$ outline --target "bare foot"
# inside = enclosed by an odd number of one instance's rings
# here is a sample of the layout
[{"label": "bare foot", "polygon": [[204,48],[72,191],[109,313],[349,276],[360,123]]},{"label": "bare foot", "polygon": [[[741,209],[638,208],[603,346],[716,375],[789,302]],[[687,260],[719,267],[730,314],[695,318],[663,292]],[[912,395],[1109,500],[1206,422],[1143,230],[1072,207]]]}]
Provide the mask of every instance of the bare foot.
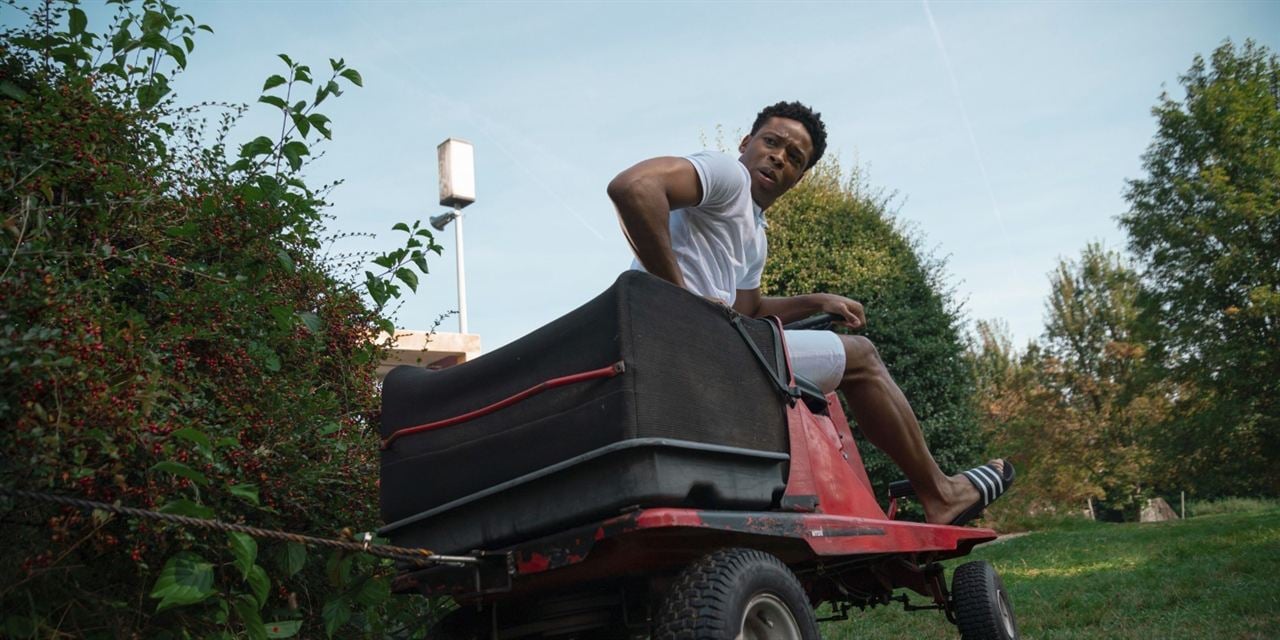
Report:
[{"label": "bare foot", "polygon": [[[921,499],[922,505],[925,511],[927,522],[933,524],[948,524],[970,507],[981,500],[981,495],[976,487],[963,474],[957,474],[948,478],[941,488],[942,499],[937,501]],[[986,463],[995,467],[999,473],[1003,473],[1003,460],[993,459]]]}]

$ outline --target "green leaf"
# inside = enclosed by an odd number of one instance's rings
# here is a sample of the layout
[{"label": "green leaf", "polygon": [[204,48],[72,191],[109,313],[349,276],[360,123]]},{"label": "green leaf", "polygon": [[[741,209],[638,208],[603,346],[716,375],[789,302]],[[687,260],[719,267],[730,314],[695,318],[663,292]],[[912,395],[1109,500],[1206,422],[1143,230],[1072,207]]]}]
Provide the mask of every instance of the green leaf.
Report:
[{"label": "green leaf", "polygon": [[415,292],[418,284],[418,278],[416,273],[407,268],[401,268],[396,271],[396,277],[406,284],[410,289],[410,290]]},{"label": "green leaf", "polygon": [[285,62],[288,66],[292,68],[294,64],[290,57],[285,54],[281,53],[282,54],[278,54],[278,57]]},{"label": "green leaf", "polygon": [[274,74],[267,78],[261,90],[265,91],[287,83],[287,81],[282,75]]},{"label": "green leaf", "polygon": [[157,612],[173,607],[188,605],[200,602],[213,593],[213,565],[194,553],[183,551],[169,558],[162,570],[151,592],[150,597],[161,600],[157,607]]},{"label": "green leaf", "polygon": [[311,125],[308,119],[300,113],[292,112],[291,111],[290,116],[302,137],[305,138],[309,133]]},{"label": "green leaf", "polygon": [[167,50],[168,41],[159,33],[144,33],[140,39],[140,42],[143,48],[159,51]]},{"label": "green leaf", "polygon": [[420,252],[414,252],[411,258],[411,260],[421,273],[425,274],[429,273],[428,264],[427,264],[425,255]]},{"label": "green leaf", "polygon": [[248,503],[257,504],[257,485],[252,483],[242,483],[238,484],[228,485],[228,488],[234,497],[241,499]]},{"label": "green leaf", "polygon": [[361,586],[354,596],[354,600],[359,604],[368,607],[376,606],[388,600],[391,596],[391,591],[389,578],[381,577],[370,575]]},{"label": "green leaf", "polygon": [[187,65],[186,52],[180,47],[176,45],[170,44],[166,49],[169,54],[175,59],[180,68],[185,69]]},{"label": "green leaf", "polygon": [[268,349],[262,354],[263,362],[263,367],[270,372],[279,372],[281,369],[281,360],[278,354],[273,351]]},{"label": "green leaf", "polygon": [[260,565],[254,564],[250,569],[246,577],[249,585],[260,607],[265,605],[269,593],[270,585],[270,580],[265,570]]},{"label": "green leaf", "polygon": [[172,432],[171,436],[191,442],[196,445],[198,451],[207,455],[212,450],[212,444],[207,434],[197,429],[190,427],[186,427]]},{"label": "green leaf", "polygon": [[243,577],[247,579],[250,570],[254,565],[257,557],[258,547],[253,537],[247,534],[238,532],[228,532],[228,542],[235,560],[235,566],[240,569]]},{"label": "green leaf", "polygon": [[285,249],[281,248],[282,249],[277,249],[276,254],[281,265],[287,272],[292,273],[296,272],[296,265],[290,254]]},{"label": "green leaf", "polygon": [[165,84],[158,82],[154,82],[137,87],[136,96],[139,103],[139,107],[144,110],[148,110],[158,104],[162,98],[170,92],[170,88]]},{"label": "green leaf", "polygon": [[259,505],[259,492],[256,484],[250,483],[242,483],[229,486],[230,493],[236,497],[251,503],[255,505]]},{"label": "green leaf", "polygon": [[274,106],[281,109],[287,109],[287,103],[281,98],[277,96],[267,95],[260,96],[258,101],[264,103]]},{"label": "green leaf", "polygon": [[324,622],[325,630],[328,637],[332,637],[335,631],[348,621],[351,616],[350,606],[345,598],[340,597],[325,603],[322,610],[322,618]]},{"label": "green leaf", "polygon": [[235,611],[245,625],[247,635],[253,640],[265,640],[268,636],[266,627],[262,622],[259,610],[260,606],[255,601],[253,597],[246,595],[239,595],[234,604]]},{"label": "green leaf", "polygon": [[284,571],[287,577],[291,577],[296,574],[304,567],[307,556],[307,551],[304,544],[293,542],[288,542],[283,550],[282,561]]},{"label": "green leaf", "polygon": [[310,70],[308,66],[304,65],[298,65],[294,71],[294,80],[300,82],[311,83],[312,79],[310,75]]},{"label": "green leaf", "polygon": [[173,461],[163,461],[153,466],[151,470],[166,472],[188,479],[197,484],[203,486],[208,484],[207,478],[201,473],[181,463]]},{"label": "green leaf", "polygon": [[119,29],[113,36],[111,40],[112,51],[113,55],[124,49],[129,45],[131,38],[131,34],[129,29],[132,19],[126,19],[121,25]]},{"label": "green leaf", "polygon": [[302,622],[298,620],[287,620],[283,621],[275,621],[265,623],[266,633],[266,638],[289,638],[294,636],[300,629]]},{"label": "green leaf", "polygon": [[392,229],[395,230],[403,231],[407,233],[411,232],[410,228],[407,224],[403,222],[399,222],[394,225]]},{"label": "green leaf", "polygon": [[304,324],[313,334],[317,334],[321,332],[323,328],[323,324],[320,318],[313,312],[299,312],[295,315],[301,319]]},{"label": "green leaf", "polygon": [[319,113],[314,113],[306,117],[314,128],[318,131],[327,139],[331,139],[331,131],[329,125],[330,121],[328,117]]},{"label": "green leaf", "polygon": [[280,306],[274,306],[270,308],[270,312],[274,318],[278,327],[284,330],[288,330],[292,328],[295,316],[288,308]]},{"label": "green leaf", "polygon": [[307,147],[304,143],[295,140],[285,144],[282,151],[292,169],[296,171],[301,167],[302,162],[301,158],[305,155],[309,155],[309,151]]},{"label": "green leaf", "polygon": [[74,7],[69,10],[69,20],[70,34],[73,36],[81,34],[85,31],[87,24],[87,17],[83,10]]},{"label": "green leaf", "polygon": [[340,72],[340,76],[348,80],[358,87],[363,87],[362,76],[354,69],[346,69]]},{"label": "green leaf", "polygon": [[240,153],[240,157],[249,158],[259,155],[270,153],[275,146],[273,141],[265,136],[260,136],[242,146]]},{"label": "green leaf", "polygon": [[0,94],[20,102],[26,100],[28,96],[26,92],[8,80],[0,80]]},{"label": "green leaf", "polygon": [[163,14],[152,10],[146,10],[142,22],[142,30],[147,33],[156,33],[168,27],[170,23],[169,19]]},{"label": "green leaf", "polygon": [[158,509],[161,513],[167,513],[184,516],[208,519],[214,517],[214,510],[186,499],[178,499],[167,502]]}]

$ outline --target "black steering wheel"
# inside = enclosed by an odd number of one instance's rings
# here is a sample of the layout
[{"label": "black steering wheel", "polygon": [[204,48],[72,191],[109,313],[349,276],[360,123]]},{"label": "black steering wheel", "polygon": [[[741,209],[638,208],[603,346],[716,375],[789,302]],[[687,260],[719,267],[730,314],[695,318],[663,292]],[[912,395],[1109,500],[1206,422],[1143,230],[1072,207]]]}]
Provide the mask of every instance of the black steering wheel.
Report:
[{"label": "black steering wheel", "polygon": [[822,330],[829,329],[833,323],[844,322],[844,317],[838,314],[824,312],[807,318],[789,323],[783,326],[785,330]]}]

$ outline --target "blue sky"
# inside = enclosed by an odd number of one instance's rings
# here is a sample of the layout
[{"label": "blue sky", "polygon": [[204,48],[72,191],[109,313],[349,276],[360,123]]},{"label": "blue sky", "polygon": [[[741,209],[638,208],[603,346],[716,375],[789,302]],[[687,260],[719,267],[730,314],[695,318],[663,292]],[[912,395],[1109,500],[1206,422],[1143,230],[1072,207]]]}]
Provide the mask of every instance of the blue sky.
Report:
[{"label": "blue sky", "polygon": [[[470,328],[490,351],[563,314],[607,287],[631,259],[604,189],[611,176],[642,158],[694,152],[721,127],[734,142],[762,105],[797,98],[822,111],[830,134],[829,152],[868,171],[871,185],[896,193],[897,212],[947,264],[950,280],[969,320],[1003,318],[1021,343],[1041,333],[1048,271],[1095,239],[1123,248],[1116,216],[1124,210],[1124,181],[1141,175],[1140,157],[1155,131],[1150,111],[1164,86],[1180,97],[1177,81],[1197,53],[1208,54],[1227,37],[1280,49],[1280,2],[1165,3],[537,2],[187,2],[182,8],[217,31],[199,38],[188,70],[174,86],[184,104],[209,99],[252,102],[266,76],[279,72],[281,51],[320,70],[336,56],[362,72],[365,84],[322,109],[333,119],[334,139],[306,172],[313,183],[341,177],[346,182],[333,193],[336,230],[380,234],[380,240],[345,243],[344,249],[387,247],[398,241],[390,225],[442,212],[436,201],[435,146],[447,136],[475,143],[478,202],[466,209],[465,250]],[[398,312],[397,326],[419,330],[456,305],[453,228],[438,236],[446,254],[431,261],[432,272]],[[268,106],[256,105],[235,134],[243,142],[279,127]]]}]

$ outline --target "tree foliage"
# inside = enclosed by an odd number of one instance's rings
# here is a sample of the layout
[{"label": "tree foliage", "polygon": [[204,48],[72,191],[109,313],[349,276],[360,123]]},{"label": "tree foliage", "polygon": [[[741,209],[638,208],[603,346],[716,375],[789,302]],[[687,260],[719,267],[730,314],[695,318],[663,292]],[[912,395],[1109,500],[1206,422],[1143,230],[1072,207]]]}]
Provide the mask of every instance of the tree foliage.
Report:
[{"label": "tree foliage", "polygon": [[[903,390],[918,417],[933,455],[945,471],[971,467],[982,448],[970,399],[973,378],[963,359],[964,345],[959,332],[959,313],[943,283],[943,264],[923,251],[916,240],[893,220],[888,198],[868,190],[863,174],[844,177],[836,160],[826,160],[814,168],[799,185],[771,207],[768,214],[769,255],[761,287],[766,295],[784,296],[815,292],[837,293],[863,302],[869,323],[865,333],[876,345],[886,365]],[[860,448],[873,482],[880,486],[903,476],[894,463],[873,447]]]},{"label": "tree foliage", "polygon": [[1157,336],[1154,356],[1174,380],[1197,387],[1199,393],[1180,399],[1176,419],[1170,422],[1171,449],[1188,476],[1205,491],[1280,493],[1280,374],[1280,195],[1280,57],[1248,40],[1240,48],[1227,41],[1206,60],[1198,56],[1181,82],[1186,95],[1179,101],[1165,94],[1153,110],[1159,128],[1143,159],[1146,176],[1129,182],[1126,196],[1132,209],[1120,219],[1130,238],[1130,247],[1143,265],[1149,322]]},{"label": "tree foliage", "polygon": [[[206,27],[161,0],[137,4],[120,3],[109,25],[97,33],[77,4],[52,2],[5,8],[25,14],[26,24],[5,30],[0,56],[0,256],[0,482],[15,487],[328,536],[341,524],[367,530],[376,527],[376,334],[390,325],[383,307],[426,268],[423,252],[440,251],[428,231],[402,224],[405,246],[377,258],[363,280],[339,273],[321,249],[328,186],[313,190],[303,175],[314,145],[333,134],[330,122],[316,107],[363,79],[342,60],[332,60],[323,75],[282,55],[283,72],[266,80],[261,102],[281,115],[279,134],[227,146],[240,106],[178,107],[169,87]],[[140,520],[25,504],[0,500],[3,631],[6,637],[262,637],[380,634],[428,615],[420,601],[388,598],[389,565],[363,556],[313,553],[297,545],[206,533]]]},{"label": "tree foliage", "polygon": [[1159,484],[1151,453],[1155,428],[1167,415],[1169,387],[1147,371],[1145,357],[1148,346],[1141,335],[1138,309],[1139,283],[1137,273],[1115,252],[1090,243],[1077,260],[1062,260],[1049,277],[1050,293],[1046,306],[1046,331],[1040,340],[1018,354],[1005,334],[991,323],[981,323],[970,356],[978,383],[977,397],[983,424],[995,450],[1014,458],[1025,472],[1018,499],[1002,507],[1043,511],[1082,507],[1088,499],[1103,501],[1108,507],[1134,512]]}]

